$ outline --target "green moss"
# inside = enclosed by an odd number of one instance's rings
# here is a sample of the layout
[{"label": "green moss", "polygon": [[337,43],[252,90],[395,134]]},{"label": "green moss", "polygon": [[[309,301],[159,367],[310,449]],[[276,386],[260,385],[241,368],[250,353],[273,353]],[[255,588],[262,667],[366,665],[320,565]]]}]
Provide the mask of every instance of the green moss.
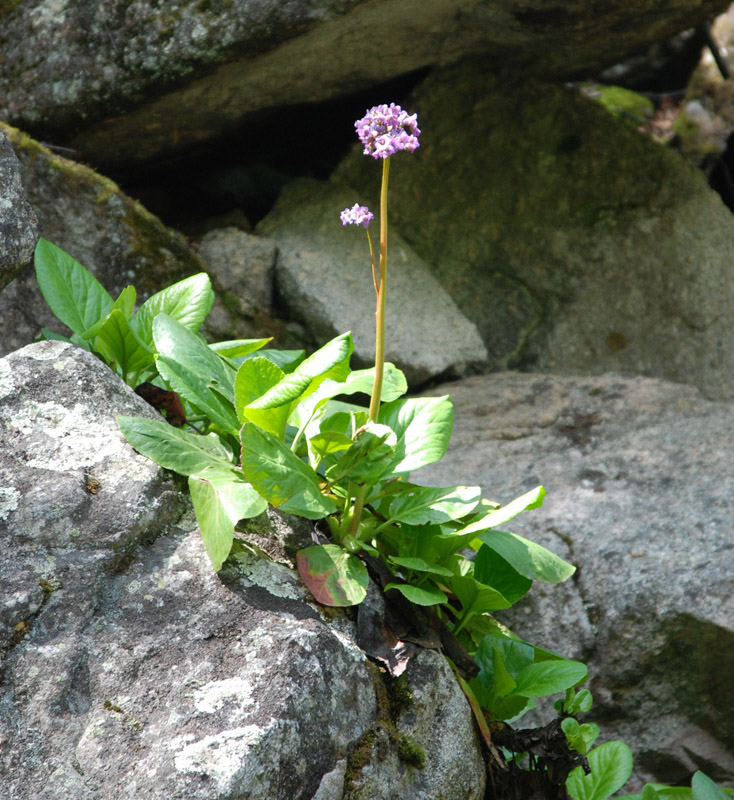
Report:
[{"label": "green moss", "polygon": [[387,699],[389,718],[396,721],[403,712],[413,707],[413,693],[404,674],[396,678],[386,678],[384,681],[385,691]]},{"label": "green moss", "polygon": [[596,95],[591,95],[600,102],[613,116],[630,119],[638,123],[646,121],[653,116],[655,109],[653,102],[649,99],[633,91],[617,86],[595,86]]},{"label": "green moss", "polygon": [[345,797],[353,789],[362,769],[372,761],[379,738],[387,739],[392,750],[404,765],[418,769],[424,769],[426,761],[425,750],[411,737],[399,730],[396,724],[402,714],[413,706],[413,695],[405,675],[393,679],[372,665],[377,707],[377,721],[365,730],[354,744],[348,756],[344,785]]},{"label": "green moss", "polygon": [[414,767],[422,770],[425,766],[426,757],[424,749],[419,745],[410,737],[404,734],[397,734],[393,741],[397,751],[398,757],[404,764]]}]

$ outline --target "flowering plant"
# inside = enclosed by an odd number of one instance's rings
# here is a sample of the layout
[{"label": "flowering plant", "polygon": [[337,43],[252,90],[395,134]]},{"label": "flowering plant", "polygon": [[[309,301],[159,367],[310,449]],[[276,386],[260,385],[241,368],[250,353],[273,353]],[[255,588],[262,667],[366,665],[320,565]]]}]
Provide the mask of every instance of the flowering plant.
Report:
[{"label": "flowering plant", "polygon": [[[376,298],[374,367],[351,371],[352,334],[338,336],[308,357],[288,351],[260,350],[267,340],[225,342],[209,346],[197,332],[203,315],[189,319],[172,286],[162,300],[148,301],[133,318],[130,297],[102,303],[104,322],[98,326],[88,282],[77,263],[60,283],[87,288],[73,300],[74,314],[66,314],[67,293],[58,306],[72,325],[80,318],[77,335],[83,341],[102,343],[113,328],[120,333],[118,366],[127,353],[140,353],[122,370],[132,384],[140,377],[179,399],[178,421],[199,422],[194,433],[158,419],[118,417],[120,428],[135,449],[165,467],[186,476],[206,551],[217,571],[229,556],[239,522],[260,515],[269,504],[313,521],[316,543],[298,552],[296,562],[303,581],[318,602],[332,606],[357,605],[365,598],[370,577],[383,589],[388,600],[435,633],[437,643],[451,660],[485,738],[491,745],[486,713],[496,720],[514,718],[532,706],[534,697],[567,690],[586,679],[586,666],[517,640],[491,613],[509,607],[526,594],[535,579],[557,584],[571,576],[575,568],[546,549],[503,528],[519,512],[540,506],[546,493],[541,486],[502,506],[482,498],[477,486],[423,487],[410,479],[413,472],[442,458],[448,447],[454,412],[449,397],[405,397],[408,388],[404,375],[385,359],[385,303],[388,286],[388,181],[392,156],[417,150],[421,133],[416,118],[394,104],[372,107],[354,126],[367,155],[382,162],[378,251],[373,247],[370,226],[375,217],[367,207],[357,204],[340,212],[342,224],[366,228]],[[394,675],[407,663],[394,654],[380,657]],[[46,248],[36,253],[40,279],[46,260],[61,257]],[[371,395],[368,409],[342,399],[358,393]],[[200,311],[211,306],[209,285],[201,281]]]}]

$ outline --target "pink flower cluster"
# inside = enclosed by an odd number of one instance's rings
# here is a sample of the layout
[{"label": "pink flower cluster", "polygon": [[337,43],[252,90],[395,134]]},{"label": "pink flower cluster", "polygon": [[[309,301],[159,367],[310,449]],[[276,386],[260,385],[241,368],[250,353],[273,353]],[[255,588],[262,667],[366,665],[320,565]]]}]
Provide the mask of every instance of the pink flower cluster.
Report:
[{"label": "pink flower cluster", "polygon": [[389,106],[385,104],[376,106],[368,110],[363,118],[354,122],[358,137],[364,146],[363,154],[378,158],[387,158],[401,150],[412,152],[419,146],[418,138],[421,132],[418,127],[416,114],[410,115],[397,105],[392,102]]},{"label": "pink flower cluster", "polygon": [[367,229],[374,216],[367,206],[361,206],[355,203],[354,207],[344,209],[340,215],[343,226],[350,225],[361,225]]}]

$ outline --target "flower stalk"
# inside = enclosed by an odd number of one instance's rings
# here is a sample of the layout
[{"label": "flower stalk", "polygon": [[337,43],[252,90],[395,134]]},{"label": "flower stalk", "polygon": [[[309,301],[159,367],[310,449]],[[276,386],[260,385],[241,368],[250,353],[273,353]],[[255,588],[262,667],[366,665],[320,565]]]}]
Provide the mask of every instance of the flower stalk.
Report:
[{"label": "flower stalk", "polygon": [[[387,287],[388,189],[390,157],[401,150],[412,152],[419,146],[420,131],[415,114],[410,115],[395,104],[380,105],[368,110],[364,118],[354,122],[358,137],[364,146],[363,154],[383,160],[380,205],[379,278],[377,272],[375,255],[370,234],[367,230],[371,258],[373,283],[376,291],[375,332],[375,356],[374,375],[369,408],[369,418],[374,424],[378,422],[384,375],[385,351],[385,316]],[[361,225],[367,229],[374,216],[367,207],[356,205],[341,212],[342,225]],[[356,492],[349,530],[351,536],[357,536],[368,487],[364,485]]]}]

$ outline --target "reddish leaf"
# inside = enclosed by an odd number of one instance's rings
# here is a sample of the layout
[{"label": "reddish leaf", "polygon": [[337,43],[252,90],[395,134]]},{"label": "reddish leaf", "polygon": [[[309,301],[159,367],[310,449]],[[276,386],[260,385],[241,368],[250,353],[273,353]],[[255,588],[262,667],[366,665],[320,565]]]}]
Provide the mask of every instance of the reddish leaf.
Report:
[{"label": "reddish leaf", "polygon": [[297,553],[297,567],[302,580],[317,601],[326,606],[348,606],[360,604],[366,595],[369,578],[367,570],[363,562],[356,556],[349,554],[336,544],[310,546]]}]

